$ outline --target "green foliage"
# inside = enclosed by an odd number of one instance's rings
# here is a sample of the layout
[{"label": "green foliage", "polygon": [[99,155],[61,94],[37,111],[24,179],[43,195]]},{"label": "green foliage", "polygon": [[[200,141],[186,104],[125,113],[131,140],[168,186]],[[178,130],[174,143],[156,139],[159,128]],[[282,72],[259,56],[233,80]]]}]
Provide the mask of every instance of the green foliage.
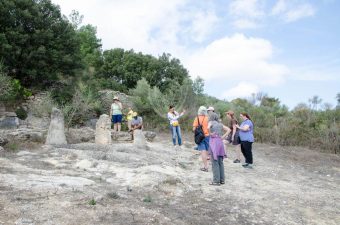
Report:
[{"label": "green foliage", "polygon": [[143,200],[143,202],[150,203],[152,202],[152,199],[150,195],[149,195],[145,196],[145,198]]},{"label": "green foliage", "polygon": [[144,55],[141,53],[135,53],[133,50],[127,51],[118,48],[109,50],[103,52],[103,64],[98,72],[97,76],[109,80],[113,80],[122,85],[124,90],[127,90],[135,87],[138,81],[144,77],[151,87],[157,86],[161,92],[168,90],[175,83],[182,84],[185,79],[188,78],[188,71],[183,67],[178,59],[172,58],[170,54],[164,54],[158,58],[148,55]]},{"label": "green foliage", "polygon": [[22,120],[25,120],[27,117],[28,116],[26,110],[22,107],[21,106],[17,108],[15,112],[18,118]]},{"label": "green foliage", "polygon": [[7,101],[12,102],[10,101],[15,101],[22,98],[26,98],[32,95],[32,93],[27,89],[22,86],[19,80],[15,79],[12,78],[6,75],[3,65],[0,62],[0,101]]},{"label": "green foliage", "polygon": [[101,45],[101,40],[96,37],[96,33],[97,33],[96,27],[95,27],[91,25],[86,25],[81,27],[77,31],[77,35],[80,40],[80,51],[81,57],[84,61],[87,66],[91,66],[95,68],[99,68],[99,65],[100,67],[102,61],[101,56],[101,49],[102,43]]},{"label": "green foliage", "polygon": [[196,95],[203,95],[204,91],[204,80],[200,77],[199,76],[197,77],[196,78],[193,83],[193,90]]},{"label": "green foliage", "polygon": [[75,124],[82,124],[88,119],[92,117],[97,117],[101,112],[102,107],[101,103],[99,99],[99,93],[93,90],[88,86],[81,82],[78,82],[77,86],[71,102],[64,104],[62,108],[64,113],[66,126],[69,127]]},{"label": "green foliage", "polygon": [[13,142],[9,143],[6,145],[6,147],[7,149],[13,152],[17,152],[19,148],[19,145],[17,143]]},{"label": "green foliage", "polygon": [[53,100],[52,95],[50,92],[47,92],[46,94],[41,97],[41,101],[33,101],[31,105],[29,106],[30,110],[34,116],[41,117],[49,117],[52,111],[52,108],[57,106],[57,103]]},{"label": "green foliage", "polygon": [[92,206],[93,206],[97,204],[96,200],[93,198],[87,203]]},{"label": "green foliage", "polygon": [[0,57],[9,71],[8,75],[20,81],[20,83],[26,87],[39,86],[50,86],[52,81],[57,80],[60,75],[67,76],[74,75],[74,69],[80,68],[79,42],[73,27],[66,18],[61,15],[60,9],[48,0],[4,0],[0,2]]}]

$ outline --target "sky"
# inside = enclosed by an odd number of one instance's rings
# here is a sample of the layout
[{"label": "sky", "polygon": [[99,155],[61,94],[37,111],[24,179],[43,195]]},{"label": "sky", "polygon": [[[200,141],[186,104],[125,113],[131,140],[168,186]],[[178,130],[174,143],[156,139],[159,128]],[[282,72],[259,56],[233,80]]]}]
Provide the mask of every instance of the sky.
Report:
[{"label": "sky", "polygon": [[52,0],[52,2],[60,6],[62,14],[68,16],[74,9],[84,16],[83,25],[91,24],[97,27],[97,36],[102,40],[103,50],[117,48],[132,49],[136,52],[158,56],[165,52],[180,60],[193,79],[200,75],[205,81],[205,93],[229,101],[238,97],[247,98],[253,93],[261,92],[278,99],[292,110],[298,103],[308,103],[308,99],[316,95],[322,99],[322,103],[328,103],[336,107],[336,96],[340,91],[340,1],[336,0],[170,0]]}]

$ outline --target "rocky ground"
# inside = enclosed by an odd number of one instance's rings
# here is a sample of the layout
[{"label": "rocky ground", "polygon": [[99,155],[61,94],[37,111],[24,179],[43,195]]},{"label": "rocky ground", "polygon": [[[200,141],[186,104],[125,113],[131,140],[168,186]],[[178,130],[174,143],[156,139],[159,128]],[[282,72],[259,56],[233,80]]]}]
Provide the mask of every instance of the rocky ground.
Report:
[{"label": "rocky ground", "polygon": [[23,147],[14,152],[4,152],[0,158],[0,224],[152,224],[190,224],[194,225],[227,224],[278,224],[291,225],[295,224],[336,225],[340,220],[340,157],[332,154],[323,154],[301,148],[285,148],[278,146],[255,144],[254,149],[255,168],[251,169],[243,169],[240,164],[231,163],[235,154],[233,146],[228,149],[229,158],[225,160],[226,184],[222,186],[209,186],[213,174],[200,171],[201,162],[192,142],[187,142],[182,149],[174,149],[170,144],[169,134],[157,138],[145,148],[135,146],[131,143],[121,143],[108,146],[99,146],[92,143],[73,144],[55,147],[47,146],[35,146],[29,149]]}]

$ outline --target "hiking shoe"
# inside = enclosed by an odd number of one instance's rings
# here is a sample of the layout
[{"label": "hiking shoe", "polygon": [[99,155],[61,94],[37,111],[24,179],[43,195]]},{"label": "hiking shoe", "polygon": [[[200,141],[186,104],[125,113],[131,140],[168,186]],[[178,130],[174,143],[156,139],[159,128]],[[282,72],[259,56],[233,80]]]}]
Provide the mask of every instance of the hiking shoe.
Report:
[{"label": "hiking shoe", "polygon": [[246,164],[241,165],[245,168],[249,168],[249,169],[253,168],[253,165],[251,164],[246,163]]},{"label": "hiking shoe", "polygon": [[242,162],[238,159],[237,159],[232,162],[234,163],[238,163]]},{"label": "hiking shoe", "polygon": [[208,172],[208,168],[203,168],[205,167],[199,169],[204,172]]},{"label": "hiking shoe", "polygon": [[209,185],[220,186],[220,183],[214,182],[210,182]]}]

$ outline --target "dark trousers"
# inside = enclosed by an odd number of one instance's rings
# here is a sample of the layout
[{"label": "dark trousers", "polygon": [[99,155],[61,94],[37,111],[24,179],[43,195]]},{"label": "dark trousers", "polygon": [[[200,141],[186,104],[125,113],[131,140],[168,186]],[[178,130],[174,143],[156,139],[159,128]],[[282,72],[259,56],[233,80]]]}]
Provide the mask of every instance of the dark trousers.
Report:
[{"label": "dark trousers", "polygon": [[223,156],[218,156],[217,160],[214,160],[212,155],[211,154],[212,162],[213,178],[213,182],[216,183],[225,182],[224,165],[223,160]]},{"label": "dark trousers", "polygon": [[241,150],[245,158],[245,162],[251,164],[253,164],[252,146],[252,142],[245,141],[241,141]]}]

